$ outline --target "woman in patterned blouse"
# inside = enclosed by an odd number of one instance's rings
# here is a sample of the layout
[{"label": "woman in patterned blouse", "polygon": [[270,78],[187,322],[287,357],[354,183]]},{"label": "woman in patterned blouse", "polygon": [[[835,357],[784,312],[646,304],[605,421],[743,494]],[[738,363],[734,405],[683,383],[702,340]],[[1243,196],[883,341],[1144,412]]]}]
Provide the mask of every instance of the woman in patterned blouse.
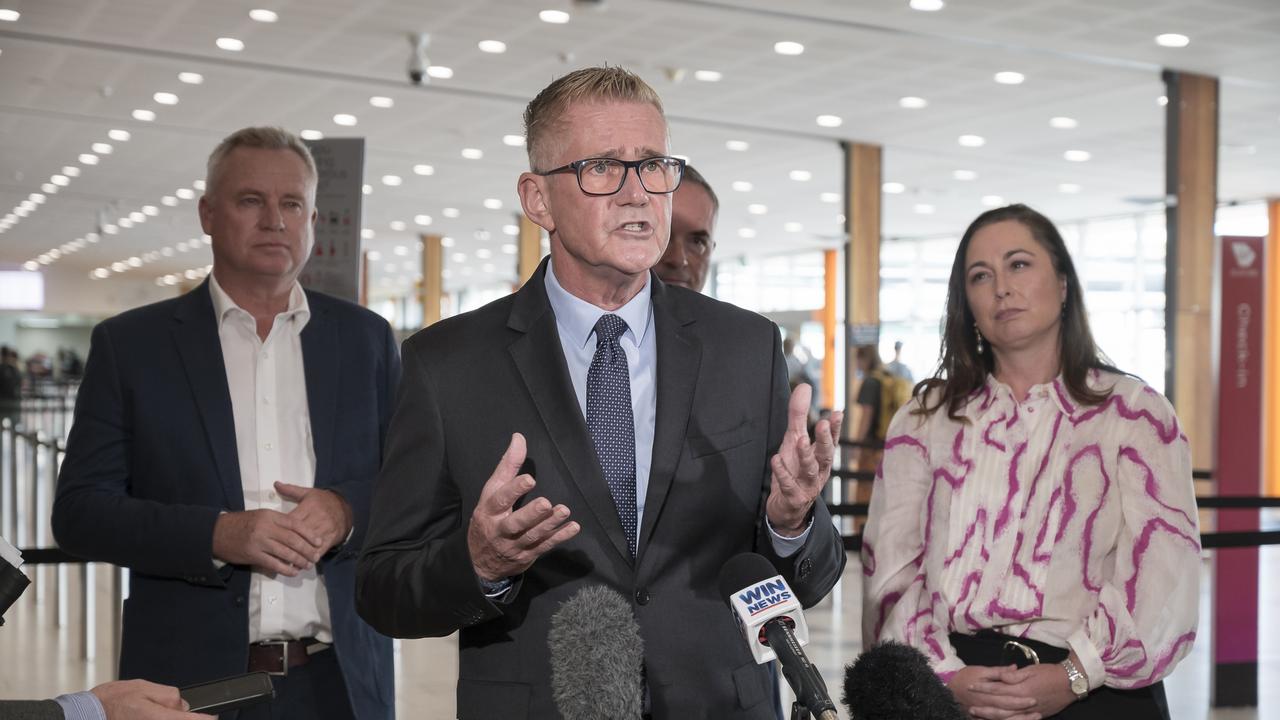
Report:
[{"label": "woman in patterned blouse", "polygon": [[1142,720],[1169,718],[1161,681],[1191,649],[1197,628],[1200,545],[1187,439],[1167,399],[1141,382],[1110,367],[1094,344],[1076,271],[1059,232],[1047,218],[1020,204],[979,215],[963,235],[951,272],[940,368],[920,385],[891,423],[874,489],[862,552],[864,571],[864,642],[899,640],[922,650],[971,716],[1004,720],[1067,718]]}]

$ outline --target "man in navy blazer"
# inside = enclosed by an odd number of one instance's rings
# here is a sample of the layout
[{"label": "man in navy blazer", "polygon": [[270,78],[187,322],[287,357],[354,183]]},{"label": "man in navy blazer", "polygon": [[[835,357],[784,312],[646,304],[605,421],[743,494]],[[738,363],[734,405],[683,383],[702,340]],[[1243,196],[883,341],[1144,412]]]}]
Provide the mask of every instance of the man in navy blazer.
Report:
[{"label": "man in navy blazer", "polygon": [[125,605],[120,675],[182,686],[259,669],[272,672],[277,696],[272,704],[241,711],[238,718],[276,717],[387,719],[395,716],[391,642],[359,619],[354,608],[354,571],[401,365],[392,334],[384,319],[351,303],[300,288],[296,279],[314,244],[316,169],[309,152],[296,136],[276,128],[247,128],[228,137],[210,156],[207,190],[199,205],[202,225],[211,238],[214,260],[211,277],[188,294],[121,314],[96,326],[52,513],[55,538],[69,553],[130,568],[130,593]]}]

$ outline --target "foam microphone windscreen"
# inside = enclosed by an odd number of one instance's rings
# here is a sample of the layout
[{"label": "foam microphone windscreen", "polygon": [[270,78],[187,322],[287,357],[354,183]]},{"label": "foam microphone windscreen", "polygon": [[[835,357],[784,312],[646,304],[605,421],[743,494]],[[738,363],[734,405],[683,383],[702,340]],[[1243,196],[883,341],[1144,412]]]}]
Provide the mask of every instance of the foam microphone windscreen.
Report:
[{"label": "foam microphone windscreen", "polygon": [[589,586],[580,590],[562,604],[552,617],[548,639],[552,677],[553,699],[564,720],[594,720],[601,718],[631,720],[640,718],[642,706],[642,682],[643,642],[629,602],[614,590],[601,586]]},{"label": "foam microphone windscreen", "polygon": [[966,715],[950,691],[933,671],[926,657],[915,648],[896,642],[884,642],[871,647],[846,667],[843,701],[853,720],[966,720]]}]

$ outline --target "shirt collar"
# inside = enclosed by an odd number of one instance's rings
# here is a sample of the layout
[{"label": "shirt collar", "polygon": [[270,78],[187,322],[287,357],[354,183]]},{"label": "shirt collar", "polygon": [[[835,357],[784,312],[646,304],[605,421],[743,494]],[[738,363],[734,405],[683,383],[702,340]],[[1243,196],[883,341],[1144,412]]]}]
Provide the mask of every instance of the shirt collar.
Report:
[{"label": "shirt collar", "polygon": [[644,285],[634,297],[621,307],[612,311],[606,311],[573,295],[558,282],[554,272],[554,263],[549,262],[544,281],[549,302],[555,315],[560,330],[575,347],[584,347],[588,342],[600,317],[609,312],[622,318],[628,326],[627,333],[631,334],[637,346],[641,344],[649,327],[651,315],[651,275],[646,272]]},{"label": "shirt collar", "polygon": [[[984,385],[969,396],[971,397],[960,413],[974,420],[980,419],[995,406],[1004,403],[1015,404],[1019,401],[1013,397],[1013,391],[1009,386],[995,378],[993,374],[988,374]],[[1033,386],[1028,390],[1028,398],[1038,393],[1045,393],[1065,416],[1069,418],[1074,416],[1077,407],[1068,390],[1064,379],[1061,374],[1051,381]]]},{"label": "shirt collar", "polygon": [[[286,310],[276,316],[278,320],[282,318],[293,321],[290,326],[295,333],[300,333],[310,319],[309,302],[299,283],[295,280],[290,291],[289,302]],[[229,315],[238,312],[252,319],[252,315],[240,306],[221,287],[211,272],[209,276],[209,289],[219,331]]]}]

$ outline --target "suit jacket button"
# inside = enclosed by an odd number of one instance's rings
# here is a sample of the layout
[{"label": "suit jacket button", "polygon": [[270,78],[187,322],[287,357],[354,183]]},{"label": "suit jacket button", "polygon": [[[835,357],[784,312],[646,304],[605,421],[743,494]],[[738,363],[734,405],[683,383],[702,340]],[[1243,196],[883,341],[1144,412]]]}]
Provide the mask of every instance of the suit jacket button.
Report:
[{"label": "suit jacket button", "polygon": [[649,604],[650,596],[646,589],[640,588],[635,593],[635,602],[639,605],[643,606]]},{"label": "suit jacket button", "polygon": [[245,602],[245,596],[237,596],[234,601],[234,603],[237,607],[244,606]]},{"label": "suit jacket button", "polygon": [[809,558],[805,558],[800,563],[797,574],[797,579],[804,579],[811,572],[812,566],[812,560]]}]

